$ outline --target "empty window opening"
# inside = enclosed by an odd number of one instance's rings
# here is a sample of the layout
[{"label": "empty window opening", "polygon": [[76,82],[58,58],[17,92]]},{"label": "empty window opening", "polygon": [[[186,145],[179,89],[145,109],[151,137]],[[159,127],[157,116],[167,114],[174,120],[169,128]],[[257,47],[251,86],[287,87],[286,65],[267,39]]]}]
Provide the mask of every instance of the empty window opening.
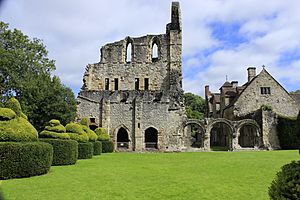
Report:
[{"label": "empty window opening", "polygon": [[149,78],[145,78],[144,81],[144,90],[149,90]]},{"label": "empty window opening", "polygon": [[135,78],[135,90],[139,90],[139,78]]},{"label": "empty window opening", "polygon": [[109,90],[109,78],[105,78],[105,90]]},{"label": "empty window opening", "polygon": [[131,62],[132,58],[132,44],[130,43],[128,43],[126,51],[126,62],[129,63]]},{"label": "empty window opening", "polygon": [[154,62],[158,60],[158,47],[156,43],[153,43],[152,50],[152,61]]},{"label": "empty window opening", "polygon": [[95,121],[96,123],[95,118],[90,118],[90,123],[95,123]]},{"label": "empty window opening", "polygon": [[118,90],[118,78],[115,78],[114,81],[114,87],[115,85],[114,90]]},{"label": "empty window opening", "polygon": [[271,94],[271,92],[270,87],[263,87],[259,88],[261,89],[261,94]]}]

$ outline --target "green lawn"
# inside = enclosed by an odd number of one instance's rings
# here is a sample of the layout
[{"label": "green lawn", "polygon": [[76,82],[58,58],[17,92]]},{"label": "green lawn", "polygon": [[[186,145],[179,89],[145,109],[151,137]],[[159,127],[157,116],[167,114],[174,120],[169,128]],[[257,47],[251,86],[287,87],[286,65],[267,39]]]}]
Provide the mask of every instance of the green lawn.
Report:
[{"label": "green lawn", "polygon": [[118,153],[104,154],[88,160],[79,160],[76,165],[70,166],[52,167],[49,174],[35,177],[2,181],[3,192],[7,200],[19,199],[24,200],[60,199],[65,200],[70,199],[74,200],[83,199],[105,199],[109,200],[118,199],[126,199],[130,200],[139,199],[157,199],[161,200],[174,199],[182,199],[186,200],[195,199],[207,199],[212,200],[217,199],[254,200],[268,199],[267,190],[276,173],[282,165],[286,164],[293,160],[299,160],[298,151],[266,151],[262,152],[218,152],[172,153]]}]

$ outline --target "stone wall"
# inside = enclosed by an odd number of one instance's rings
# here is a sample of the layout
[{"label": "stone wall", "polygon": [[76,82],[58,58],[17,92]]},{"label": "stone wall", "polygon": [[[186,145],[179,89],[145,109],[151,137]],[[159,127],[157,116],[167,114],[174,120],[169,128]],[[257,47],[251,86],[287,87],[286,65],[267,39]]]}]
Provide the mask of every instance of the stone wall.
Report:
[{"label": "stone wall", "polygon": [[[264,105],[272,107],[273,112],[279,115],[292,117],[296,117],[299,111],[299,108],[295,101],[283,87],[264,69],[263,69],[261,73],[253,79],[241,94],[237,100],[234,104],[234,115],[237,117],[245,116],[254,112],[259,109]],[[270,87],[270,94],[261,94],[261,87]]]}]

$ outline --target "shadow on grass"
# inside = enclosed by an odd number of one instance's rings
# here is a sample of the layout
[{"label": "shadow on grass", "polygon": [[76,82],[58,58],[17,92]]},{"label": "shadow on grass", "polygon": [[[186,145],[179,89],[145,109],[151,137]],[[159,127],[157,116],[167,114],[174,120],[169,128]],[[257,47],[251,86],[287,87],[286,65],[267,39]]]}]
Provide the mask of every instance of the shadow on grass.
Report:
[{"label": "shadow on grass", "polygon": [[224,146],[212,146],[211,149],[213,151],[227,151],[230,149],[228,147]]}]

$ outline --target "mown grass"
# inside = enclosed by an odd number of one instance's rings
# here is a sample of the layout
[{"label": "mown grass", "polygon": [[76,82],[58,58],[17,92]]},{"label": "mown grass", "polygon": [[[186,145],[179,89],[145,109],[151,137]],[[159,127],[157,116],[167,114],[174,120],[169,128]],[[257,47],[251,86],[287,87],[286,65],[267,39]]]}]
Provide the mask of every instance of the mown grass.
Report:
[{"label": "mown grass", "polygon": [[276,173],[282,165],[286,164],[293,160],[299,160],[298,151],[266,151],[262,152],[217,152],[183,153],[120,153],[104,154],[89,160],[79,160],[77,164],[72,166],[63,166],[51,167],[50,173],[42,176],[28,178],[8,180],[2,182],[4,195],[7,200],[20,199],[36,199],[40,200],[45,199],[62,199],[67,200],[84,199],[88,200],[93,199],[105,199],[109,200],[120,199],[126,199],[130,200],[139,199],[149,199],[153,200],[158,199],[207,199],[211,200],[218,199],[252,200],[255,199],[259,200],[268,199],[268,188]]}]

